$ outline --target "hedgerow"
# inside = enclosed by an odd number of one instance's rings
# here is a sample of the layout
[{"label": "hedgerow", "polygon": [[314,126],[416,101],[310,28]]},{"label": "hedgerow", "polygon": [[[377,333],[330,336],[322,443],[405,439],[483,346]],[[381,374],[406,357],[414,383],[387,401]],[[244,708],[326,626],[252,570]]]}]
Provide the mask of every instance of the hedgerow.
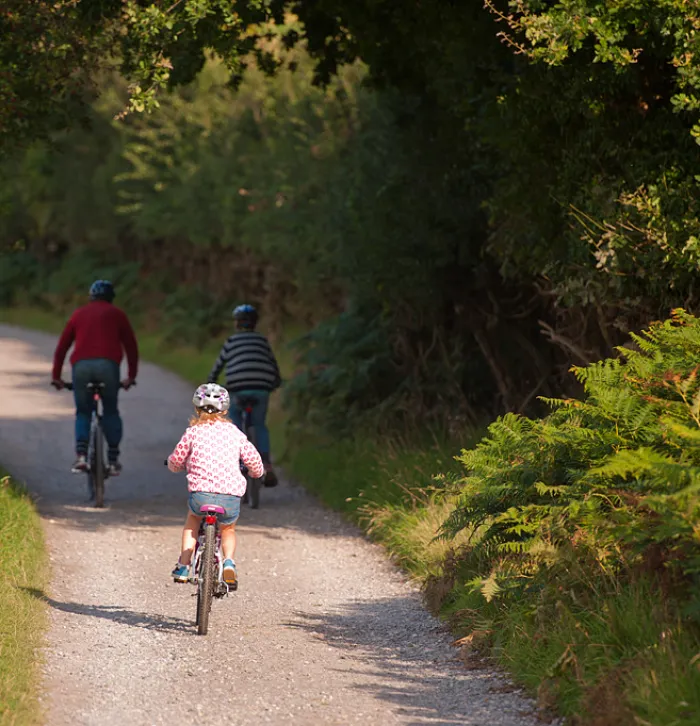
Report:
[{"label": "hedgerow", "polygon": [[586,392],[582,399],[547,399],[553,413],[539,421],[510,413],[494,421],[482,442],[459,457],[468,472],[457,484],[461,490],[459,502],[442,527],[442,536],[452,537],[468,528],[473,532],[460,558],[471,587],[479,589],[486,599],[507,602],[566,582],[558,597],[574,599],[596,579],[629,579],[646,572],[681,601],[683,618],[700,620],[700,320],[678,308],[670,320],[653,324],[640,335],[633,335],[634,347],[619,347],[620,357],[573,369]]}]

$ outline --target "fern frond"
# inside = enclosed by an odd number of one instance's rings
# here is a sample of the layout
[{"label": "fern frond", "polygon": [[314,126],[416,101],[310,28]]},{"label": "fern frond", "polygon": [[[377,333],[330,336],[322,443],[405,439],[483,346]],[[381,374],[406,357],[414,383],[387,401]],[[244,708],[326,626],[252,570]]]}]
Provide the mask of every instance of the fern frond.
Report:
[{"label": "fern frond", "polygon": [[543,495],[549,495],[553,497],[563,495],[568,492],[568,487],[560,485],[548,485],[541,481],[537,481],[534,485],[538,494]]},{"label": "fern frond", "polygon": [[491,602],[494,598],[497,595],[501,592],[501,588],[498,583],[496,573],[492,572],[481,584],[481,591],[487,602]]},{"label": "fern frond", "polygon": [[700,395],[700,319],[679,311],[673,320],[654,324],[640,336],[633,336],[639,350],[625,350],[624,358],[605,361],[573,370],[586,390],[582,400],[542,398],[552,412],[539,421],[508,413],[493,423],[479,445],[459,456],[468,473],[459,483],[462,493],[440,529],[446,537],[472,526],[466,560],[475,576],[471,581],[487,599],[511,597],[524,587],[541,585],[573,568],[611,575],[637,562],[651,545],[677,555],[680,570],[687,573],[700,564]]}]

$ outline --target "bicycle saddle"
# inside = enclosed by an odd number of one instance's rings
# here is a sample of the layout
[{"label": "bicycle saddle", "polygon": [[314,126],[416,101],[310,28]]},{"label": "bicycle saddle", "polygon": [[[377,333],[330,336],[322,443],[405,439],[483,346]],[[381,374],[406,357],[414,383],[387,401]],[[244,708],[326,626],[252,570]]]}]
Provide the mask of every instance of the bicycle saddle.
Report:
[{"label": "bicycle saddle", "polygon": [[202,505],[200,508],[200,513],[203,514],[221,514],[221,515],[225,514],[225,509],[219,506],[215,505]]},{"label": "bicycle saddle", "polygon": [[89,390],[104,389],[105,385],[103,382],[94,381],[87,383],[87,387]]}]

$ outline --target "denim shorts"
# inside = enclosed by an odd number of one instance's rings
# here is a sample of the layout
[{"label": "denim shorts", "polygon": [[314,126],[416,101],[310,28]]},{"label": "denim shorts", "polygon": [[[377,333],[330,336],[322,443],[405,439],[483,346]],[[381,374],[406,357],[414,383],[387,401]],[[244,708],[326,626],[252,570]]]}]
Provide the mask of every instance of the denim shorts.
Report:
[{"label": "denim shorts", "polygon": [[225,514],[219,516],[219,522],[223,525],[230,525],[236,522],[239,517],[240,512],[241,496],[203,492],[190,492],[188,504],[191,512],[201,517],[200,507],[204,505],[214,505],[219,506],[225,509]]}]

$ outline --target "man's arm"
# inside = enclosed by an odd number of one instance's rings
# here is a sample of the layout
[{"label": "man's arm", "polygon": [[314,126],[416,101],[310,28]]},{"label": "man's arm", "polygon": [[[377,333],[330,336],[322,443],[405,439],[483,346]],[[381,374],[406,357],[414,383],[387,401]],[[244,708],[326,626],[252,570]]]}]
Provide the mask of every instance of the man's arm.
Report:
[{"label": "man's arm", "polygon": [[130,322],[126,314],[123,314],[122,324],[120,328],[120,337],[121,343],[126,353],[128,370],[128,377],[132,382],[136,380],[138,369],[138,346],[134,332]]},{"label": "man's arm", "polygon": [[68,351],[75,339],[75,327],[74,316],[71,316],[64,329],[60,337],[55,350],[53,362],[52,377],[53,382],[61,380],[62,370],[66,355]]},{"label": "man's arm", "polygon": [[212,383],[216,383],[219,376],[226,362],[226,356],[225,358],[226,348],[225,342],[215,362],[213,367],[208,375],[207,382]]}]

